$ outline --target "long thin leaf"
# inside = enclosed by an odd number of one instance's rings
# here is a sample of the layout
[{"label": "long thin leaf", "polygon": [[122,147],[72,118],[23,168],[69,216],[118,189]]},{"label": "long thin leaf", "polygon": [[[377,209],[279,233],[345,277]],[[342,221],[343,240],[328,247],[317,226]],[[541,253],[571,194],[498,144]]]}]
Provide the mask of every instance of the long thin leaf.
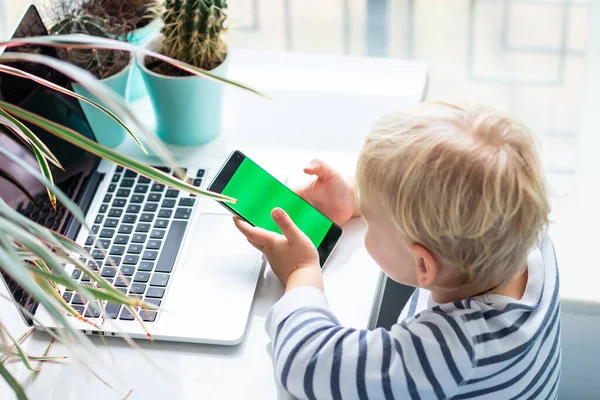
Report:
[{"label": "long thin leaf", "polygon": [[[54,184],[53,176],[47,161],[39,151],[37,148],[33,147],[33,151],[41,171],[45,178],[50,182]],[[51,188],[45,187],[51,204],[54,210],[56,210],[57,201],[56,196],[50,189]]]},{"label": "long thin leaf", "polygon": [[171,187],[211,198],[215,200],[234,203],[238,201],[228,196],[204,190],[176,178],[169,174],[165,173],[136,160],[128,158],[114,150],[101,145],[86,137],[68,128],[33,113],[0,100],[0,106],[14,115],[35,125],[39,126],[52,134],[61,138],[96,155],[114,162],[127,168],[131,169],[148,178],[158,181]]},{"label": "long thin leaf", "polygon": [[18,382],[6,368],[3,363],[0,363],[0,376],[6,381],[13,391],[19,400],[27,400],[27,397],[22,386]]},{"label": "long thin leaf", "polygon": [[4,179],[11,183],[12,184],[24,194],[32,204],[36,205],[36,203],[33,197],[21,182],[11,175],[11,174],[0,167],[0,179]]},{"label": "long thin leaf", "polygon": [[[35,329],[35,328],[32,327],[27,331],[18,339],[18,343],[21,344],[28,338],[31,336]],[[4,362],[5,361],[7,357],[6,356],[2,356],[1,358],[0,356],[0,363]]]},{"label": "long thin leaf", "polygon": [[[49,160],[60,169],[64,170],[64,169],[57,158],[43,142],[25,125],[8,113],[0,108],[0,115],[8,120],[14,124],[13,131],[18,134],[21,138],[31,145],[32,147],[37,149],[41,154]],[[7,67],[0,64],[0,68]]]},{"label": "long thin leaf", "polygon": [[86,49],[96,49],[119,50],[142,54],[158,59],[181,69],[192,74],[204,77],[210,80],[230,85],[247,91],[266,98],[268,97],[253,88],[210,72],[201,68],[196,67],[174,59],[148,49],[125,42],[111,39],[79,34],[70,34],[66,35],[58,35],[22,38],[16,38],[9,41],[0,42],[0,47],[5,46],[9,48],[29,44],[34,44],[58,47]]},{"label": "long thin leaf", "polygon": [[32,80],[47,87],[85,102],[105,113],[127,131],[128,133],[140,148],[147,154],[147,151],[139,139],[121,119],[110,110],[98,103],[88,98],[68,89],[42,78],[24,71],[6,65],[0,64],[0,72],[2,72],[28,79]]},{"label": "long thin leaf", "polygon": [[36,371],[36,369],[31,363],[31,361],[27,353],[23,349],[20,344],[18,340],[14,338],[10,332],[0,320],[0,332],[8,336],[10,340],[13,344],[15,350],[15,354],[21,359],[21,361],[26,368],[31,371]]}]

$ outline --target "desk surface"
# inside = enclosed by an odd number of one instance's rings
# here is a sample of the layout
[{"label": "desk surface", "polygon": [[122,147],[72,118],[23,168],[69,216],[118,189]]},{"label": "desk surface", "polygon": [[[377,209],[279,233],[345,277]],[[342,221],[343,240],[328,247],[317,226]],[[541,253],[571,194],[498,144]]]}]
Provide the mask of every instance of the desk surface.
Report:
[{"label": "desk surface", "polygon": [[[423,98],[427,80],[427,68],[423,62],[397,60],[236,51],[232,55],[229,76],[260,89],[274,98],[270,102],[232,88],[225,89],[224,133],[213,142],[200,148],[180,148],[168,146],[181,161],[207,157],[223,159],[234,148],[240,148],[276,174],[292,171],[288,180],[290,185],[305,177],[297,173],[313,156],[323,157],[344,172],[352,172],[356,155],[368,126],[380,115],[395,108],[415,105]],[[232,347],[188,344],[137,342],[143,351],[136,350],[117,339],[107,339],[108,347],[98,338],[92,338],[98,352],[90,363],[115,389],[105,386],[75,360],[59,364],[48,364],[28,386],[28,393],[32,399],[98,399],[121,398],[132,388],[131,399],[244,398],[285,398],[273,379],[271,361],[267,352],[268,338],[264,330],[264,320],[269,309],[283,293],[283,287],[267,267],[259,282],[245,340],[239,345]],[[364,223],[355,219],[344,227],[345,235],[324,271],[326,292],[332,308],[343,324],[356,327],[366,327],[380,271],[367,255],[362,242]],[[28,352],[42,353],[49,340],[46,335],[37,332],[27,344]],[[15,315],[11,325],[20,325],[18,316],[6,301],[0,300],[0,315]],[[118,150],[141,159],[145,159],[131,141],[126,141]],[[151,115],[147,98],[134,105],[142,115]],[[65,348],[58,344],[51,354],[66,354]],[[21,373],[22,382],[30,379],[26,373]]]}]

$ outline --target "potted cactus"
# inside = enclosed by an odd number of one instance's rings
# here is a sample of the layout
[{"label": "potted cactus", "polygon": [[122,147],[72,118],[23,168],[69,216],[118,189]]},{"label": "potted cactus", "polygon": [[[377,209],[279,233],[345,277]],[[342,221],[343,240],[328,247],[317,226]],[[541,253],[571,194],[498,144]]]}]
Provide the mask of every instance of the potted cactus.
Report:
[{"label": "potted cactus", "polygon": [[[106,22],[107,32],[116,38],[119,38],[135,45],[143,45],[155,35],[159,34],[162,23],[161,19],[157,18],[155,10],[156,4],[156,0],[86,0],[81,4],[81,8],[90,15],[100,18]],[[134,62],[129,78],[129,95],[128,100],[132,101],[142,98],[147,94],[144,81],[140,71]]]},{"label": "potted cactus", "polygon": [[[88,71],[122,97],[126,97],[129,77],[134,63],[132,57],[128,52],[110,49],[106,50],[91,49],[67,48],[58,50],[59,54],[62,59]],[[102,16],[91,14],[96,0],[77,1],[61,0],[53,10],[51,33],[60,35],[77,33],[106,38],[122,37],[127,31],[128,21],[124,21],[119,24],[112,24]],[[109,147],[116,147],[123,141],[126,135],[125,129],[104,113],[84,101],[79,102],[99,143]],[[84,86],[74,83],[73,88],[76,93],[93,100],[99,102]]]},{"label": "potted cactus", "polygon": [[[159,137],[166,142],[181,145],[200,145],[212,140],[220,133],[223,97],[223,85],[207,79],[190,75],[154,58],[138,55],[137,61],[145,81],[147,89],[155,110],[157,125],[156,130]],[[165,0],[162,9],[163,25],[160,36],[151,41],[148,46],[157,52],[203,69],[222,77],[226,76],[228,48],[224,40],[227,0]]]}]

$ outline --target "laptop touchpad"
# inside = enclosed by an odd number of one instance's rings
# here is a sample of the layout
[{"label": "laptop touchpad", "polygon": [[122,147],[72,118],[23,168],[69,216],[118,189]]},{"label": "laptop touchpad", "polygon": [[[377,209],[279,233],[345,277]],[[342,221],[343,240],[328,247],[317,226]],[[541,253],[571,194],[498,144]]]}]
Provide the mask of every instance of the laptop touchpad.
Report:
[{"label": "laptop touchpad", "polygon": [[196,226],[191,238],[187,243],[188,249],[183,267],[186,276],[193,270],[202,273],[212,273],[220,275],[230,275],[240,278],[254,275],[254,269],[259,252],[249,244],[245,237],[237,230],[230,215],[202,213],[196,221]]}]

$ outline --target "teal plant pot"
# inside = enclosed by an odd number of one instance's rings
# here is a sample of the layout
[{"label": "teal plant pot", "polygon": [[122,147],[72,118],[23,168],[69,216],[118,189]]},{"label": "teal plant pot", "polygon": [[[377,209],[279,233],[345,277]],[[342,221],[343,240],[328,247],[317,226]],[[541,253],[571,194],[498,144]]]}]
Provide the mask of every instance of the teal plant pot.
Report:
[{"label": "teal plant pot", "polygon": [[[78,100],[94,134],[98,143],[113,148],[122,143],[126,135],[125,129],[110,117],[95,107],[83,101]],[[127,84],[132,67],[135,63],[131,62],[123,71],[108,78],[101,80],[102,83],[110,88],[120,96],[124,98],[127,91]],[[108,108],[105,104],[100,101],[85,88],[79,84],[73,84],[73,90],[77,93]]]},{"label": "teal plant pot", "polygon": [[[153,104],[156,117],[156,132],[159,138],[168,143],[185,146],[195,146],[204,144],[214,139],[222,131],[222,116],[224,85],[198,76],[175,77],[160,75],[146,68],[143,55],[137,55],[137,62],[142,72],[150,98]],[[225,77],[227,72],[228,56],[223,63],[210,72]],[[154,50],[159,48],[159,40],[155,40],[148,46]]]},{"label": "teal plant pot", "polygon": [[[130,33],[127,38],[127,41],[132,44],[141,46],[160,34],[160,30],[163,24],[162,20],[157,18],[144,27],[136,30]],[[133,101],[137,100],[147,95],[147,92],[143,76],[137,64],[133,64],[131,74],[129,80],[129,91],[128,100]]]}]

